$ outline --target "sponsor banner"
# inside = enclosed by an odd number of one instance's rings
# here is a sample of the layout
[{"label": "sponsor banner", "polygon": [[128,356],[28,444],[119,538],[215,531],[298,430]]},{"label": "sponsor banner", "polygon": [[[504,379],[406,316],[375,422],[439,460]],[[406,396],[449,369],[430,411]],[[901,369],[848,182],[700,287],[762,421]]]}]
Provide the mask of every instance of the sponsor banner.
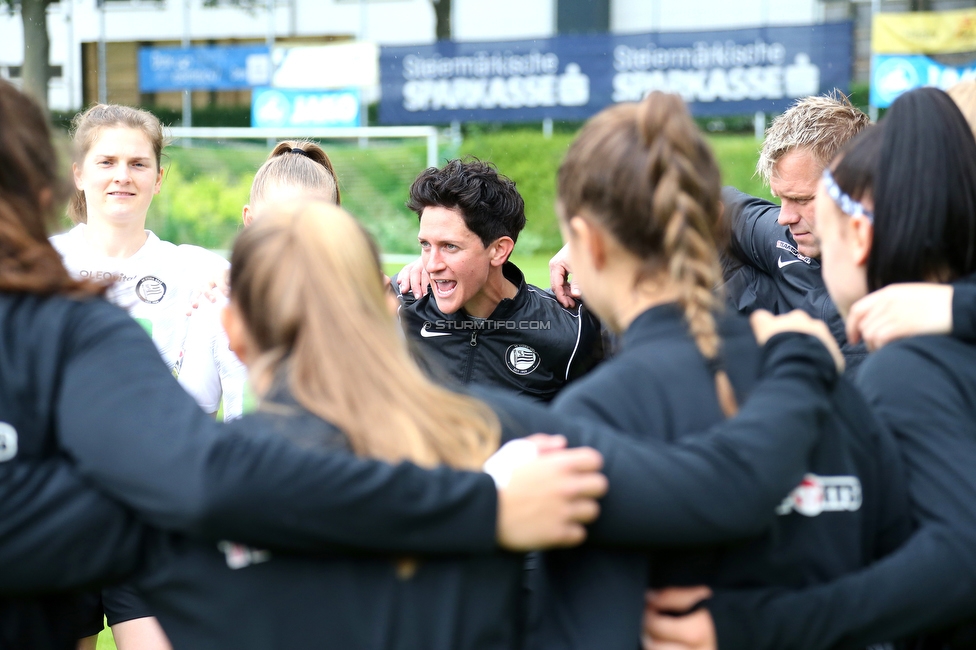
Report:
[{"label": "sponsor banner", "polygon": [[933,12],[880,13],[874,15],[872,25],[872,52],[876,54],[937,54],[976,51],[976,8],[949,11]]},{"label": "sponsor banner", "polygon": [[545,118],[582,120],[615,102],[637,101],[655,89],[680,94],[696,115],[720,115],[783,111],[797,98],[850,86],[852,54],[852,24],[847,21],[799,27],[773,27],[705,32],[673,32],[635,35],[568,35],[544,39],[490,43],[459,43],[444,41],[429,45],[380,48],[380,77],[382,92],[379,115],[382,124],[446,123],[452,121],[533,121]]},{"label": "sponsor banner", "polygon": [[176,47],[141,47],[138,54],[139,70],[139,90],[143,93],[190,90],[226,90],[245,89],[253,86],[266,85],[271,81],[271,61],[267,46],[209,46],[184,48]]},{"label": "sponsor banner", "polygon": [[328,89],[337,89],[353,87],[374,86],[379,83],[378,64],[378,48],[374,43],[357,42],[343,44],[319,46],[276,47],[273,54],[274,70],[271,85],[277,88],[305,89],[309,88]]},{"label": "sponsor banner", "polygon": [[906,91],[923,86],[933,86],[945,90],[959,82],[976,78],[976,60],[962,66],[944,65],[928,57],[920,55],[891,56],[886,55],[876,55],[872,57],[870,93],[870,101],[873,106],[887,107],[899,96]]},{"label": "sponsor banner", "polygon": [[346,89],[337,91],[280,89],[270,88],[255,88],[252,94],[252,114],[251,123],[253,127],[351,127],[360,125],[360,98],[358,89]]}]

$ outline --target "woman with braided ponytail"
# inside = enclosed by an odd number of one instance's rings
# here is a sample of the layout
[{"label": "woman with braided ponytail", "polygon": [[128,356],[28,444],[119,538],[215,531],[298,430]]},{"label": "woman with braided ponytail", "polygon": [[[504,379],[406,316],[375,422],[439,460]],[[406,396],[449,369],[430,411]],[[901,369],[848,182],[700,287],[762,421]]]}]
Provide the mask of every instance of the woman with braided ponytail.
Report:
[{"label": "woman with braided ponytail", "polygon": [[[618,104],[590,119],[570,148],[559,171],[557,211],[575,275],[587,304],[620,339],[619,354],[561,393],[551,408],[580,422],[597,422],[655,444],[664,440],[678,447],[715,446],[714,436],[696,434],[734,415],[756,385],[763,355],[745,318],[724,312],[716,287],[722,278],[717,253],[721,238],[720,174],[711,151],[679,97],[655,92],[638,104]],[[599,526],[646,529],[647,521],[624,520],[609,501],[625,489],[633,501],[651,499],[640,485],[614,482],[616,461],[607,456],[611,490],[587,544],[577,549],[545,553],[531,579],[536,602],[530,627],[529,648],[591,648],[633,650],[639,642],[645,590],[672,585],[708,585],[712,587],[809,585],[857,568],[890,549],[908,532],[896,447],[855,390],[842,379],[829,396],[828,418],[809,454],[806,476],[770,515],[765,533],[749,540],[723,523],[715,485],[707,480],[666,495],[675,504],[673,517],[653,515],[661,534],[624,535],[604,535]],[[698,536],[668,534],[684,511],[697,511]],[[742,464],[750,464],[747,436],[727,442]],[[683,470],[680,463],[664,472],[678,476]],[[781,418],[770,412],[765,420]]]}]

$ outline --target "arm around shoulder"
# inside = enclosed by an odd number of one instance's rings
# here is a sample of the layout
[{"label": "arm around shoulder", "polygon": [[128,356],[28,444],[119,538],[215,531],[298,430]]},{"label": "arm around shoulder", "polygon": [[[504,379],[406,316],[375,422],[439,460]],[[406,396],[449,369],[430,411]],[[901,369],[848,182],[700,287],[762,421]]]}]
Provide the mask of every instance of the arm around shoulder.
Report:
[{"label": "arm around shoulder", "polygon": [[592,539],[609,544],[659,544],[721,543],[761,533],[771,523],[775,506],[798,484],[806,470],[808,451],[819,438],[821,417],[829,410],[828,392],[838,377],[833,358],[815,338],[797,334],[777,334],[764,349],[763,378],[737,416],[710,429],[706,435],[689,436],[674,444],[639,442],[596,432],[581,441],[601,451],[606,459],[605,471],[612,488],[601,503],[602,513],[592,530]]},{"label": "arm around shoulder", "polygon": [[62,446],[76,462],[79,473],[159,527],[233,538],[246,542],[287,548],[308,549],[339,546],[408,551],[480,551],[494,547],[497,494],[492,481],[485,475],[445,470],[427,471],[405,463],[397,466],[344,454],[302,449],[246,419],[220,426],[200,410],[169,373],[148,337],[124,312],[105,304],[79,308],[66,353],[58,410]]}]

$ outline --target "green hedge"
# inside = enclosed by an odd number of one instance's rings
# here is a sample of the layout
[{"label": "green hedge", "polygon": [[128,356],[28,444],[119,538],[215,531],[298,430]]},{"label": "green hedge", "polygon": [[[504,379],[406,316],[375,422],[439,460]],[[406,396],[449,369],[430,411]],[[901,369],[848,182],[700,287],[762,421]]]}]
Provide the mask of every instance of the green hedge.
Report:
[{"label": "green hedge", "polygon": [[[526,129],[476,134],[465,139],[459,151],[460,155],[471,155],[494,162],[500,171],[514,180],[526,203],[527,225],[518,242],[518,250],[525,255],[557,250],[561,244],[554,208],[556,184],[556,171],[576,133],[556,133],[549,139],[543,138],[540,129]],[[760,145],[753,136],[723,134],[707,136],[722,168],[723,183],[733,185],[752,194],[770,196],[754,173]]]},{"label": "green hedge", "polygon": [[[193,126],[206,127],[250,127],[251,110],[250,105],[244,106],[210,106],[193,109],[192,118]],[[182,126],[182,110],[155,106],[142,107],[157,116],[165,126]],[[51,111],[52,124],[57,127],[67,129],[77,111]]]},{"label": "green hedge", "polygon": [[191,243],[211,249],[230,249],[242,223],[242,207],[246,203],[250,187],[250,176],[233,176],[226,172],[215,175],[188,175],[178,163],[171,163],[166,172],[162,190],[152,203],[146,226],[164,240],[179,243]]},{"label": "green hedge", "polygon": [[525,229],[519,238],[517,250],[524,254],[556,250],[562,245],[554,213],[556,171],[575,134],[555,133],[550,139],[543,138],[540,129],[521,129],[496,133],[474,134],[465,139],[458,153],[462,156],[470,155],[495,164],[501,173],[513,179],[525,202],[527,222]]},{"label": "green hedge", "polygon": [[[241,208],[247,201],[253,175],[268,153],[264,143],[234,148],[195,147],[191,149],[168,147],[164,164],[167,169],[160,195],[154,198],[147,225],[163,239],[221,249],[229,248],[241,226]],[[404,205],[412,179],[422,170],[425,160],[424,145],[414,143],[393,145],[373,144],[363,150],[352,144],[327,146],[340,178],[344,206],[372,232],[385,252],[416,253],[417,218]],[[548,255],[561,245],[554,209],[556,171],[575,134],[557,132],[547,140],[538,129],[522,128],[468,134],[459,147],[442,145],[441,157],[473,156],[495,163],[500,171],[514,180],[526,203],[527,225],[518,242],[517,252],[521,255]],[[722,169],[724,182],[755,194],[769,196],[754,174],[759,144],[751,135],[720,134],[708,136]]]}]

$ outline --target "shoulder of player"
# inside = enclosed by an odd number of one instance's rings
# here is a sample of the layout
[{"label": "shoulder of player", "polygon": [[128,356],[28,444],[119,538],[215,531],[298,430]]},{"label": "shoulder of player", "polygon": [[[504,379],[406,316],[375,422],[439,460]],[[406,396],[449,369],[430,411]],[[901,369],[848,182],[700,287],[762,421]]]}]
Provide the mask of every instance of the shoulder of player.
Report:
[{"label": "shoulder of player", "polygon": [[642,397],[658,393],[657,373],[648,373],[647,362],[639,355],[626,354],[613,357],[598,365],[584,376],[568,384],[559,394],[553,404],[560,403],[570,404],[576,401],[585,401],[590,400],[603,401],[604,396],[609,397],[612,403],[633,398],[635,387],[639,387]]},{"label": "shoulder of player", "polygon": [[748,194],[732,186],[723,186],[721,190],[721,198],[725,208],[739,208],[743,207],[758,208],[762,207],[779,209],[780,206],[768,200]]},{"label": "shoulder of player", "polygon": [[48,238],[53,247],[63,256],[80,244],[75,242],[85,242],[82,235],[83,227],[81,223],[63,232],[53,235]]},{"label": "shoulder of player", "polygon": [[407,299],[402,296],[398,296],[400,303],[398,314],[401,319],[414,320],[446,319],[451,318],[443,314],[437,307],[436,302],[431,294],[427,294],[418,299],[411,298]]},{"label": "shoulder of player", "polygon": [[748,317],[737,311],[729,309],[722,309],[716,315],[716,321],[719,334],[723,339],[733,337],[746,336],[754,341],[754,334]]},{"label": "shoulder of player", "polygon": [[[831,408],[827,418],[836,423],[844,423],[844,435],[876,442],[885,442],[890,434],[887,428],[869,404],[867,398],[857,387],[854,381],[848,377],[842,375],[838,379],[836,384],[830,395]],[[835,423],[831,429],[838,429]]]},{"label": "shoulder of player", "polygon": [[551,408],[570,420],[595,421],[627,433],[641,434],[645,433],[634,430],[638,421],[644,424],[641,429],[652,430],[656,424],[669,420],[670,408],[666,387],[661,383],[665,373],[649,372],[643,360],[621,355],[605,361],[583,376],[564,387],[552,403]]},{"label": "shoulder of player", "polygon": [[858,377],[859,381],[884,373],[889,374],[895,369],[900,374],[914,367],[941,365],[945,350],[955,347],[962,349],[975,347],[970,344],[955,340],[948,336],[935,335],[904,338],[893,342],[876,351],[866,360]]},{"label": "shoulder of player", "polygon": [[976,344],[959,340],[948,336],[919,336],[896,341],[869,355],[857,371],[856,383],[872,402],[878,401],[905,400],[912,403],[928,399],[936,388],[942,395],[949,386],[956,385],[962,390],[971,390],[976,383]]},{"label": "shoulder of player", "polygon": [[145,330],[123,309],[100,297],[75,298],[63,297],[51,297],[44,300],[44,326],[38,329],[48,333],[43,335],[48,338],[58,338],[51,328],[63,332],[68,345],[80,350],[92,347],[106,346],[114,351],[121,349],[128,345],[125,341],[137,340],[149,342],[149,338],[145,336]]},{"label": "shoulder of player", "polygon": [[206,270],[213,270],[217,271],[229,268],[230,264],[228,260],[219,254],[205,248],[199,246],[186,244],[178,245],[168,244],[174,246],[178,255],[183,259],[185,263],[199,267]]},{"label": "shoulder of player", "polygon": [[582,315],[591,313],[586,308],[582,300],[576,299],[576,305],[572,308],[566,308],[557,300],[551,290],[541,288],[531,284],[526,283],[524,287],[526,302],[531,308],[538,309],[554,314],[558,314],[568,318],[579,319]]},{"label": "shoulder of player", "polygon": [[308,410],[293,397],[290,391],[276,393],[265,398],[257,410],[243,417],[252,422],[261,422],[266,429],[282,436],[303,447],[346,451],[350,450],[350,444],[345,434],[335,425]]},{"label": "shoulder of player", "polygon": [[69,241],[70,231],[59,233],[49,237],[49,241],[54,248],[60,253]]},{"label": "shoulder of player", "polygon": [[124,311],[99,297],[75,298],[60,295],[42,296],[33,294],[5,293],[0,292],[0,319],[7,321],[19,318],[25,326],[28,322],[49,324],[56,328],[70,330],[81,324],[86,324],[100,321],[113,322],[123,322],[130,319]]}]

